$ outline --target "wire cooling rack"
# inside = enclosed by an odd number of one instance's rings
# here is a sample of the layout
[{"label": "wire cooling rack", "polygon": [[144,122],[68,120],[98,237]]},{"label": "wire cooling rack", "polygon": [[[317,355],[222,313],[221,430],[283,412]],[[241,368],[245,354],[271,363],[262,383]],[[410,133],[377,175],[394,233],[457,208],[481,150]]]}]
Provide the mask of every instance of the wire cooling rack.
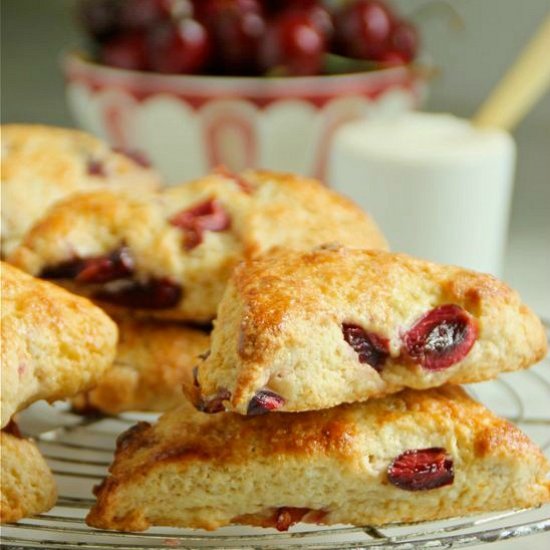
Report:
[{"label": "wire cooling rack", "polygon": [[[91,549],[96,550],[111,548],[118,550],[170,548],[185,549],[211,548],[256,549],[268,550],[278,548],[320,550],[354,548],[411,550],[409,549],[462,547],[505,540],[550,531],[550,505],[534,510],[517,510],[480,516],[414,524],[394,524],[380,528],[337,526],[327,528],[298,525],[285,534],[271,529],[249,528],[237,526],[220,529],[214,532],[167,528],[153,528],[144,533],[122,533],[92,529],[86,526],[84,519],[93,502],[92,487],[103,479],[111,461],[117,435],[139,420],[154,421],[157,415],[142,413],[127,413],[114,418],[74,416],[63,404],[52,407],[40,403],[25,413],[20,421],[25,432],[33,434],[55,475],[59,490],[59,499],[56,506],[47,513],[2,527],[2,544],[7,548]],[[517,424],[550,456],[550,356],[541,363],[529,370],[506,375],[497,380],[468,387],[468,391],[494,411]]]}]

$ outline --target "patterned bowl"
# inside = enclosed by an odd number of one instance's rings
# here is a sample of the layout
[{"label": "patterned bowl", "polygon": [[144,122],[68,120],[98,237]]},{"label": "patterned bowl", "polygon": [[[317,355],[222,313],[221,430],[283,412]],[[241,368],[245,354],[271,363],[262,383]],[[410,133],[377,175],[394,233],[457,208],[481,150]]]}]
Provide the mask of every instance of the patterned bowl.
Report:
[{"label": "patterned bowl", "polygon": [[253,167],[290,171],[323,179],[332,136],[343,123],[362,117],[383,116],[417,107],[423,99],[426,88],[426,76],[410,67],[401,67],[355,74],[288,78],[232,77],[169,75],[136,72],[112,68],[94,63],[77,53],[69,53],[63,60],[68,103],[77,122],[81,127],[121,148],[143,152],[170,183],[194,178],[219,165],[235,170]]}]

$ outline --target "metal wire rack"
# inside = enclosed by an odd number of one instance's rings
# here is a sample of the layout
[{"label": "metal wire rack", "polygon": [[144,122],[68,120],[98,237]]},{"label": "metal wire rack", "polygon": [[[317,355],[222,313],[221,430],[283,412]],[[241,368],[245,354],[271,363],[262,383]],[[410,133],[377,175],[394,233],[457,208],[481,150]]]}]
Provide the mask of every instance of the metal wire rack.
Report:
[{"label": "metal wire rack", "polygon": [[[113,548],[117,550],[170,548],[185,549],[212,548],[238,548],[242,550],[283,548],[304,549],[400,549],[465,547],[550,531],[550,506],[532,510],[517,510],[488,515],[413,524],[393,524],[382,528],[338,526],[327,528],[298,525],[285,534],[270,529],[248,528],[240,526],[224,528],[214,532],[166,528],[154,528],[144,533],[119,533],[88,528],[83,520],[93,501],[91,490],[105,475],[111,460],[117,435],[139,420],[154,420],[157,415],[129,413],[114,418],[76,417],[63,404],[52,407],[39,403],[23,415],[22,424],[28,433],[33,433],[56,477],[60,495],[56,506],[50,512],[2,527],[2,544],[7,548],[89,549],[94,550]],[[530,370],[506,375],[497,380],[468,387],[469,392],[500,415],[506,417],[518,425],[550,455],[550,356]]]}]

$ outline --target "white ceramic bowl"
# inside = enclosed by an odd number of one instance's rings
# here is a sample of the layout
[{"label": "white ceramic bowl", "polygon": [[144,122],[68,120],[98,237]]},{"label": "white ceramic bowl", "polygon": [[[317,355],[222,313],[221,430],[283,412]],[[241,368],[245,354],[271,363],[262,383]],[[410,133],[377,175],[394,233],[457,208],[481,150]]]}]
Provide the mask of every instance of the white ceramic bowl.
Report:
[{"label": "white ceramic bowl", "polygon": [[70,53],[64,58],[67,98],[73,115],[81,127],[119,147],[144,152],[168,181],[172,183],[200,176],[214,166],[223,165],[232,170],[254,167],[291,171],[324,179],[328,154],[333,134],[343,123],[363,117],[382,116],[417,107],[424,96],[426,78],[410,67],[399,67],[377,71],[345,75],[281,78],[168,75],[122,70],[97,64],[76,53]]}]

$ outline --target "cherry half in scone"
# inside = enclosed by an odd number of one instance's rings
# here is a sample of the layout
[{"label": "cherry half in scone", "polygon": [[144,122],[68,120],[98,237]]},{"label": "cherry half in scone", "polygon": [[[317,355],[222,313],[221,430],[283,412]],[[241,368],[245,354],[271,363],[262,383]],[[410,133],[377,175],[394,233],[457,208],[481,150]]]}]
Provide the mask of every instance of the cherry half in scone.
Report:
[{"label": "cherry half in scone", "polygon": [[250,401],[247,410],[247,415],[252,416],[264,414],[278,409],[284,405],[285,399],[281,396],[270,390],[259,390]]},{"label": "cherry half in scone", "polygon": [[94,293],[93,298],[112,304],[131,308],[157,310],[162,309],[169,309],[175,307],[180,302],[182,295],[182,289],[180,285],[171,281],[167,278],[151,279],[144,283],[133,281],[129,281],[116,290],[112,290],[105,288]]},{"label": "cherry half in scone", "polygon": [[404,346],[407,354],[426,369],[435,371],[445,369],[462,360],[469,352],[477,339],[478,329],[475,320],[463,309],[457,305],[451,304],[446,304],[433,309],[421,317],[403,337]]},{"label": "cherry half in scone", "polygon": [[452,484],[454,480],[454,466],[452,457],[448,454],[444,448],[434,447],[432,448],[407,450],[396,457],[388,467],[387,474],[390,483],[400,489],[412,491],[430,490]]},{"label": "cherry half in scone", "polygon": [[358,355],[358,359],[360,363],[365,363],[369,365],[379,372],[380,372],[389,354],[389,340],[371,332],[366,331],[358,325],[346,323],[342,323],[342,330],[345,341],[353,348]]},{"label": "cherry half in scone", "polygon": [[226,230],[230,227],[231,221],[229,216],[221,204],[215,199],[208,199],[208,200],[176,214],[169,220],[171,224],[185,231],[185,246],[187,250],[191,250],[200,244],[203,240],[203,235],[205,231],[210,231],[217,232]]}]

